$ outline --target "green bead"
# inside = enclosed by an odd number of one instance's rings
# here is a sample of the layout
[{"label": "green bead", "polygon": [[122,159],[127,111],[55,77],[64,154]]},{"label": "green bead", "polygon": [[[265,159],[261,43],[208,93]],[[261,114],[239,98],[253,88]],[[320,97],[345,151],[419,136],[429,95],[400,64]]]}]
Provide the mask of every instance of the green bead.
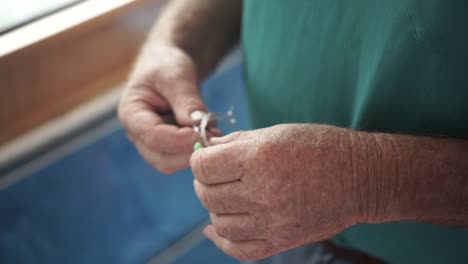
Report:
[{"label": "green bead", "polygon": [[194,151],[198,150],[203,148],[203,146],[200,142],[196,142],[194,145]]}]

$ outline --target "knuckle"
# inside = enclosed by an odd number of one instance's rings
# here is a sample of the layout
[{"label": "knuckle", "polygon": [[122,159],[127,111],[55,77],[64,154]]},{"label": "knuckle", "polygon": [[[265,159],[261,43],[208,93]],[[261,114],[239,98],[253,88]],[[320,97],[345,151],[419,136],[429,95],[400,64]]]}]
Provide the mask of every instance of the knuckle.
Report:
[{"label": "knuckle", "polygon": [[213,225],[213,226],[217,227],[215,226],[219,225],[219,216],[217,214],[210,212],[209,217],[210,215],[210,220]]},{"label": "knuckle", "polygon": [[197,196],[202,204],[206,209],[211,210],[209,209],[213,207],[210,205],[210,201],[208,193],[206,190],[206,188],[196,180],[194,180],[195,191]]},{"label": "knuckle", "polygon": [[196,179],[201,183],[206,183],[205,164],[205,155],[203,150],[199,150],[197,154],[197,155],[192,156],[191,162],[192,170],[193,173]]},{"label": "knuckle", "polygon": [[201,196],[200,200],[203,201],[204,206],[210,211],[213,211],[213,207],[214,208],[212,203],[211,198],[206,189],[202,189]]},{"label": "knuckle", "polygon": [[[190,158],[190,164],[192,171],[193,176],[197,179],[199,172],[199,157],[200,153],[194,152]],[[199,149],[198,152],[200,151]]]},{"label": "knuckle", "polygon": [[218,223],[213,223],[214,226],[218,235],[224,238],[229,239],[235,239],[234,235],[233,237],[234,232],[233,232],[232,228],[224,224]]},{"label": "knuckle", "polygon": [[233,138],[235,139],[239,139],[243,138],[246,133],[245,131],[237,131],[233,133]]}]

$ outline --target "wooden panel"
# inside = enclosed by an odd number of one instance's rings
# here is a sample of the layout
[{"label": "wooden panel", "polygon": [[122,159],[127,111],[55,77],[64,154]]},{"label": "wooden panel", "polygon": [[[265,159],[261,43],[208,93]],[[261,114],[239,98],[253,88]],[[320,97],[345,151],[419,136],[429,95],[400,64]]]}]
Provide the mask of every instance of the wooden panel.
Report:
[{"label": "wooden panel", "polygon": [[134,3],[40,42],[0,58],[0,144],[5,142],[35,127],[45,121],[58,116],[74,106],[124,81],[135,57],[150,27],[153,23],[163,1],[149,0]]}]

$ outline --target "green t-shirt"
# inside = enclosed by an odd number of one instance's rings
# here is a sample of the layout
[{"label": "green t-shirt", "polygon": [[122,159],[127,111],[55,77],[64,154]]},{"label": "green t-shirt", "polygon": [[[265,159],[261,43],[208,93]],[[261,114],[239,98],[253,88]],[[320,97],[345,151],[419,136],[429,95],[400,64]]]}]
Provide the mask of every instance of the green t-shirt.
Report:
[{"label": "green t-shirt", "polygon": [[[242,43],[248,99],[252,126],[265,127],[280,123],[302,122],[328,124],[360,130],[422,135],[431,135],[468,138],[468,1],[463,0],[249,0],[244,0]],[[335,242],[355,248],[379,257],[391,263],[468,263],[468,230],[419,223],[390,223],[371,225],[364,224],[351,227],[335,238]]]}]

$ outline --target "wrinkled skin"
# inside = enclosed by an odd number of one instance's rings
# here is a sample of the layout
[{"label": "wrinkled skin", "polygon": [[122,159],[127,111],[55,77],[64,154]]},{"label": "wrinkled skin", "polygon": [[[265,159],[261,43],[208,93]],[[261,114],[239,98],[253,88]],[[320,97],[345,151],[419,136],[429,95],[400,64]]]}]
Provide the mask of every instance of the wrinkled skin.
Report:
[{"label": "wrinkled skin", "polygon": [[[138,61],[122,96],[119,107],[119,118],[126,130],[128,136],[135,145],[144,159],[154,167],[164,174],[171,174],[177,171],[188,167],[194,144],[198,137],[196,133],[191,126],[200,121],[201,115],[193,115],[194,112],[201,111],[205,112],[206,108],[200,97],[197,76],[193,60],[184,51],[171,45],[157,44],[146,50]],[[163,116],[169,114],[175,115],[176,124],[164,121]]]},{"label": "wrinkled skin", "polygon": [[308,243],[322,240],[331,237],[347,227],[363,220],[366,210],[362,192],[367,189],[362,184],[366,180],[360,178],[355,167],[358,162],[353,163],[353,131],[328,126],[291,124],[276,126],[264,129],[234,133],[221,138],[211,139],[212,146],[195,152],[190,161],[195,178],[194,185],[197,196],[205,207],[209,210],[212,223],[204,231],[205,235],[227,254],[242,261],[261,259],[282,251]]}]

